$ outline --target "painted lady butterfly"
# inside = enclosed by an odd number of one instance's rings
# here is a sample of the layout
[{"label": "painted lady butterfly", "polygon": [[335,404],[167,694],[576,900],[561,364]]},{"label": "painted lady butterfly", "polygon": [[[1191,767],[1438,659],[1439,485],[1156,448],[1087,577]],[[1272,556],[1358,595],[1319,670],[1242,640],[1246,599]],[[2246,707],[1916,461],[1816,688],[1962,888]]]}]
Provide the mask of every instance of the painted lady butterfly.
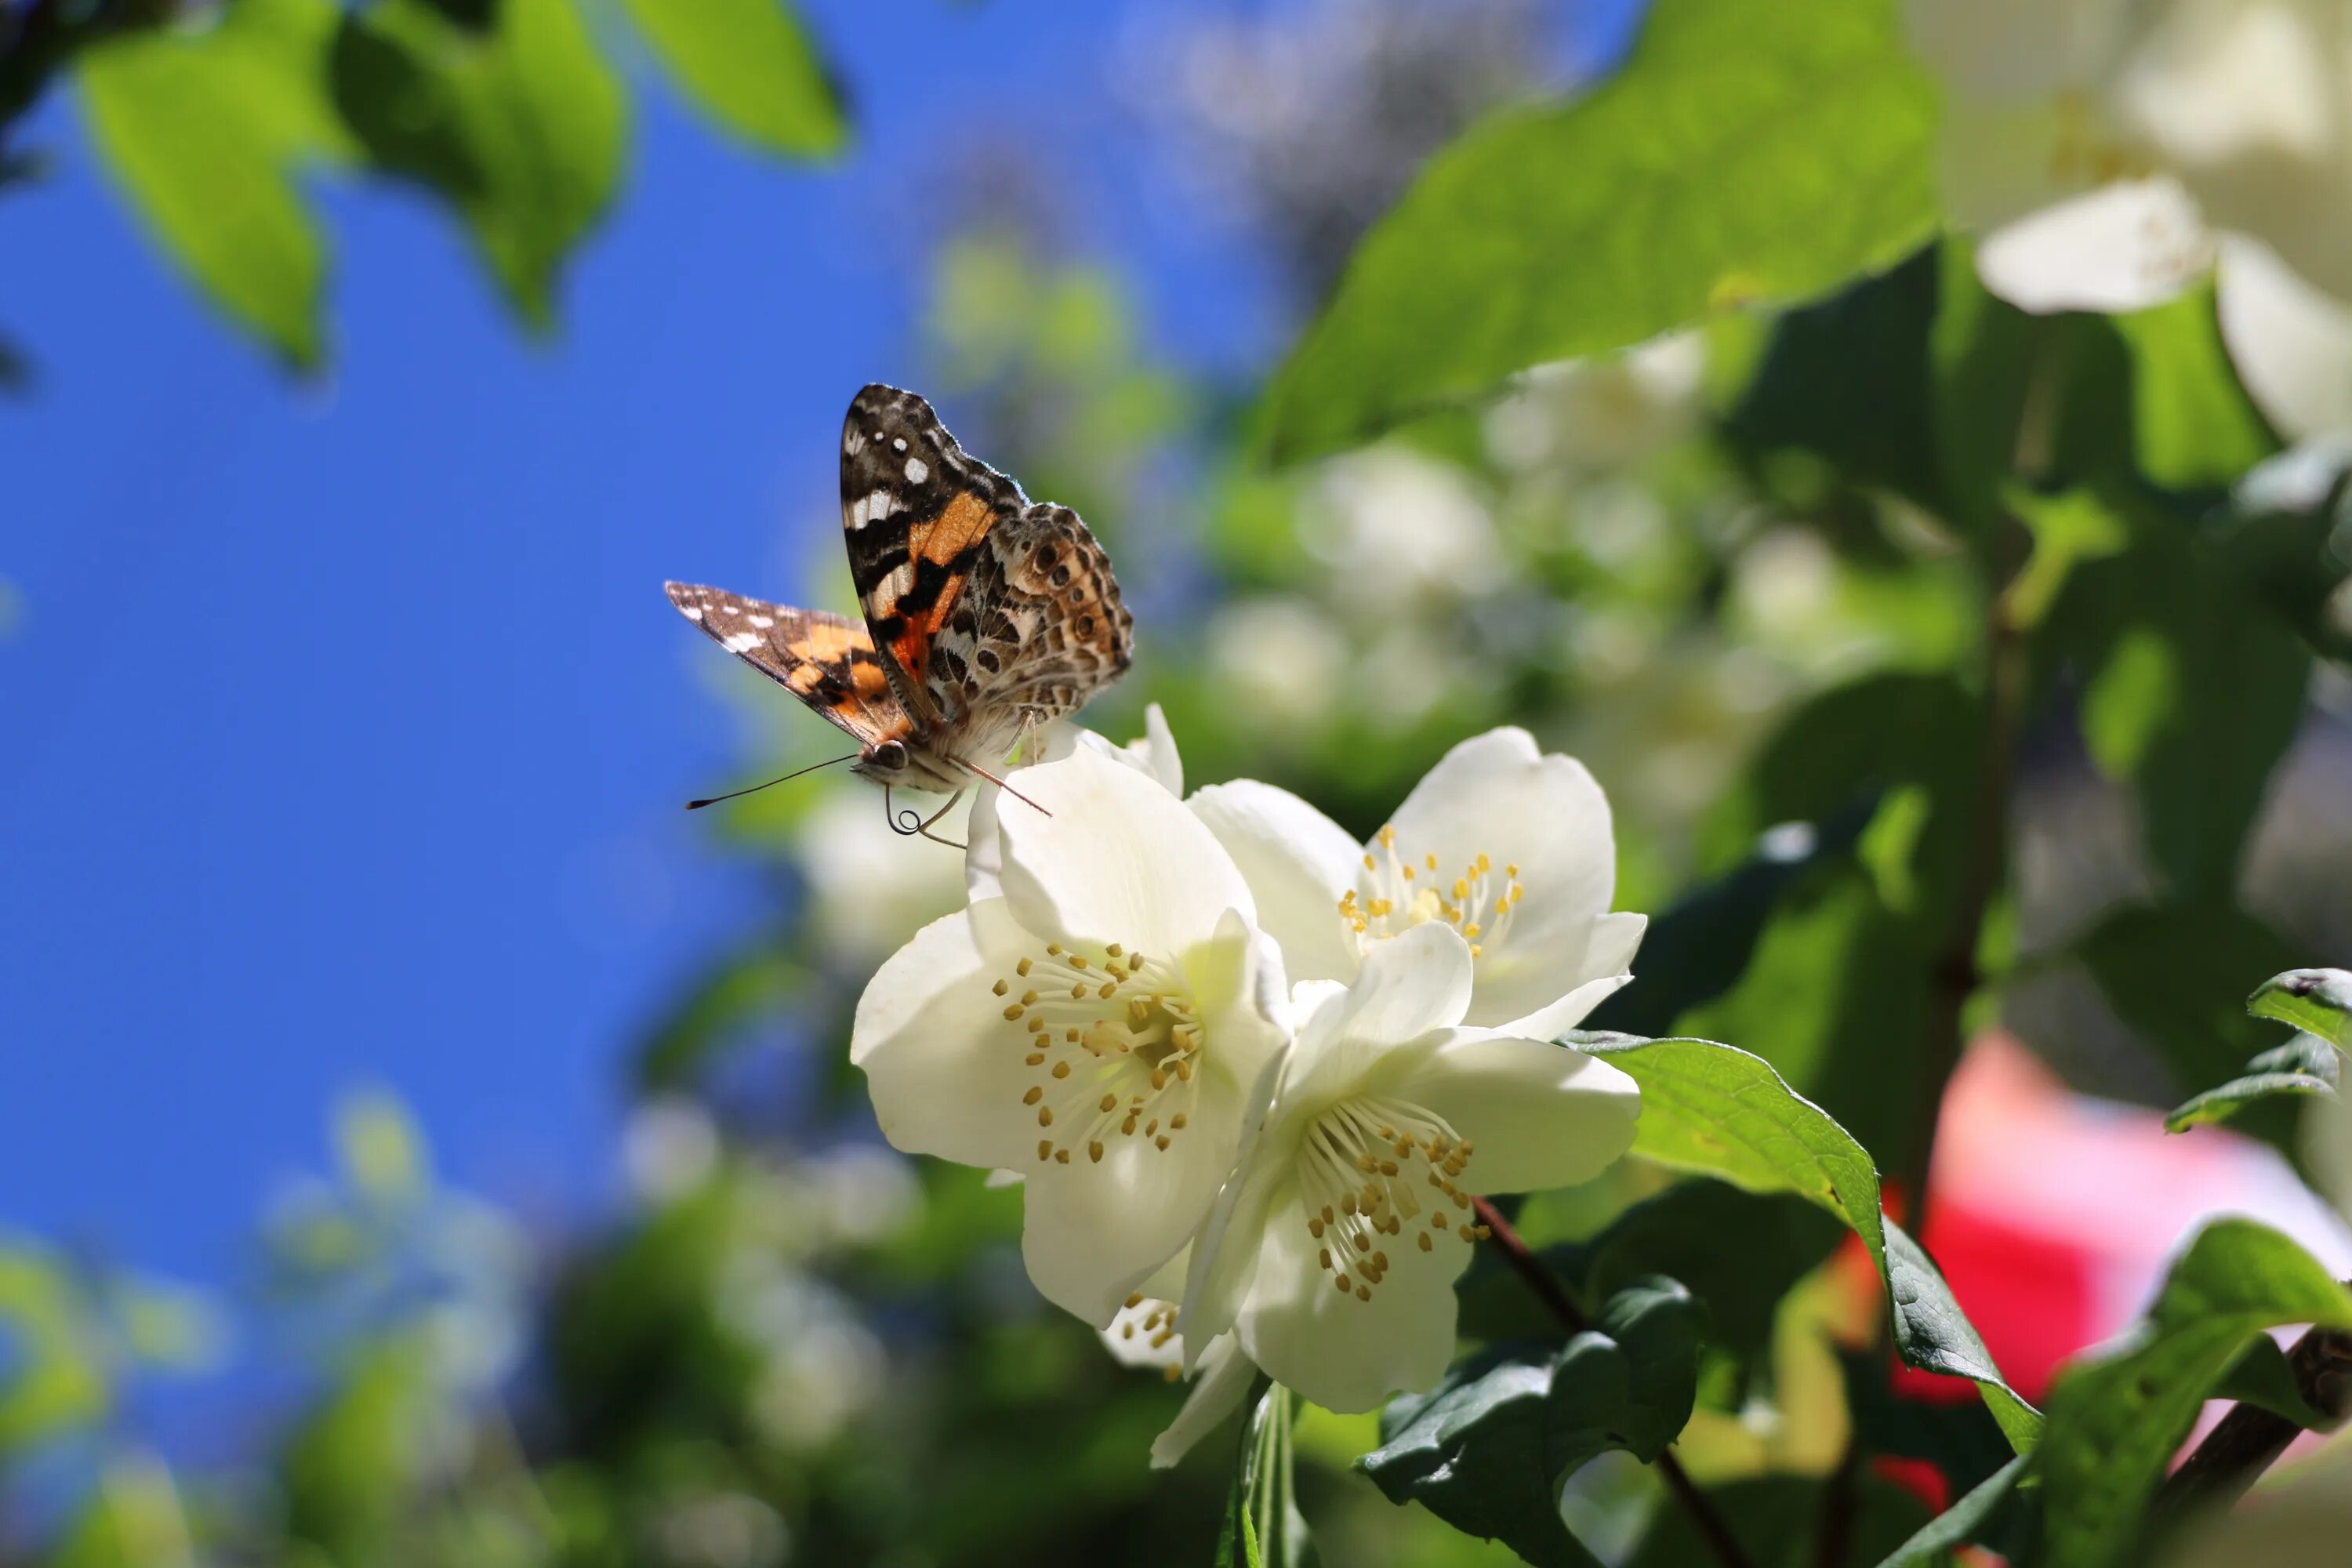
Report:
[{"label": "painted lady butterfly", "polygon": [[958,794],[1002,763],[1039,724],[1074,711],[1129,668],[1132,626],[1102,548],[1073,510],[1029,500],[1013,479],[964,452],[919,395],[877,384],[862,389],[849,407],[842,439],[842,503],[849,566],[866,623],[675,582],[666,584],[671,604],[726,648],[776,680],[859,743],[853,771],[884,785]]}]

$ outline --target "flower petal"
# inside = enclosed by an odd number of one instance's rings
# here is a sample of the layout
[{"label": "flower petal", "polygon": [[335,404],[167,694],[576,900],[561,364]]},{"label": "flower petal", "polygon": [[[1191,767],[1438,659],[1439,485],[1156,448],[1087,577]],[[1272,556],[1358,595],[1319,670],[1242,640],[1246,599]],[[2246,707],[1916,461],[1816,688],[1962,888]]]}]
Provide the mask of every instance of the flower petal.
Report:
[{"label": "flower petal", "polygon": [[1612,912],[1591,922],[1582,956],[1557,971],[1561,979],[1576,983],[1566,995],[1517,1019],[1497,1026],[1497,1032],[1539,1040],[1551,1040],[1580,1025],[1601,1002],[1632,980],[1631,963],[1646,927],[1647,916],[1636,912]]},{"label": "flower petal", "polygon": [[1077,1149],[1069,1163],[1032,1159],[1026,1182],[1023,1253],[1033,1284],[1051,1301],[1098,1328],[1111,1321],[1127,1298],[1185,1246],[1206,1216],[1232,1164],[1240,1135],[1245,1089],[1219,1075],[1203,1073],[1189,1126],[1166,1151],[1144,1136],[1108,1136],[1099,1163]]},{"label": "flower petal", "polygon": [[2214,259],[2214,242],[2194,203],[2176,182],[2160,178],[2114,183],[2028,215],[1984,237],[1977,251],[1977,271],[1989,290],[2023,310],[2039,313],[2077,310],[2119,313],[2162,303],[2206,273]]},{"label": "flower petal", "polygon": [[1172,796],[1183,797],[1183,772],[1180,754],[1160,704],[1153,703],[1146,707],[1144,736],[1123,748],[1128,759],[1161,784]]},{"label": "flower petal", "polygon": [[2249,395],[2276,428],[2293,440],[2352,430],[2352,307],[2305,282],[2266,246],[2240,237],[2223,238],[2216,302],[2220,328],[2231,360]]},{"label": "flower petal", "polygon": [[1209,938],[1226,910],[1236,909],[1254,922],[1255,903],[1246,883],[1213,835],[1177,799],[1144,773],[1082,746],[1062,760],[1019,771],[1011,782],[1029,801],[1007,800],[996,814],[1003,839],[1003,885],[1014,915],[1026,929],[1066,940],[1121,942],[1173,958]]},{"label": "flower petal", "polygon": [[1190,1263],[1184,1281],[1181,1321],[1194,1326],[1188,1345],[1202,1348],[1230,1329],[1238,1318],[1256,1267],[1259,1234],[1282,1171],[1283,1161],[1257,1158],[1284,1063],[1278,1057],[1268,1060],[1253,1087],[1243,1118],[1243,1132],[1235,1151],[1234,1173],[1226,1180],[1190,1247]]},{"label": "flower petal", "polygon": [[1238,910],[1228,910],[1219,920],[1212,940],[1179,955],[1177,961],[1199,1011],[1206,1048],[1203,1064],[1207,1071],[1225,1075],[1244,1088],[1256,1080],[1265,1061],[1279,1050],[1286,1037],[1287,1008],[1282,952],[1268,936],[1255,930]]},{"label": "flower petal", "polygon": [[1000,899],[933,921],[883,964],[858,1000],[849,1057],[866,1073],[880,1131],[894,1147],[985,1168],[1016,1166],[1034,1142],[1034,1120],[1019,1100],[1025,1084],[1018,1056],[1001,1050],[1002,1005],[990,987],[1010,963],[991,955],[1016,950],[1023,938]]},{"label": "flower petal", "polygon": [[1461,1180],[1466,1188],[1481,1194],[1543,1190],[1588,1181],[1621,1156],[1631,1145],[1640,1106],[1638,1086],[1619,1068],[1572,1047],[1465,1030],[1417,1059],[1390,1092],[1442,1117],[1475,1147]]},{"label": "flower petal", "polygon": [[1470,1248],[1449,1231],[1424,1254],[1402,1237],[1391,1240],[1391,1267],[1364,1300],[1335,1285],[1334,1276],[1322,1268],[1297,1186],[1287,1183],[1267,1217],[1255,1283],[1238,1328],[1243,1350],[1266,1373],[1309,1401],[1339,1414],[1373,1410],[1393,1391],[1425,1391],[1442,1377],[1454,1351],[1456,1315],[1454,1282],[1467,1263]]},{"label": "flower petal", "polygon": [[1328,817],[1289,792],[1255,781],[1244,780],[1200,789],[1188,803],[1226,848],[1256,898],[1260,923],[1282,946],[1292,980],[1353,979],[1357,963],[1356,946],[1337,910],[1343,896],[1355,888],[1363,848]]},{"label": "flower petal", "polygon": [[1150,1461],[1152,1468],[1167,1468],[1176,1465],[1190,1448],[1241,1405],[1258,1369],[1241,1352],[1233,1336],[1227,1333],[1211,1343],[1198,1360],[1202,1371],[1176,1417],[1151,1446]]},{"label": "flower petal", "polygon": [[1303,1107],[1340,1093],[1364,1079],[1381,1058],[1460,1023],[1472,994],[1472,966],[1467,945],[1450,926],[1430,921],[1368,948],[1357,982],[1322,1005],[1302,1026],[1279,1096],[1287,1103]]}]

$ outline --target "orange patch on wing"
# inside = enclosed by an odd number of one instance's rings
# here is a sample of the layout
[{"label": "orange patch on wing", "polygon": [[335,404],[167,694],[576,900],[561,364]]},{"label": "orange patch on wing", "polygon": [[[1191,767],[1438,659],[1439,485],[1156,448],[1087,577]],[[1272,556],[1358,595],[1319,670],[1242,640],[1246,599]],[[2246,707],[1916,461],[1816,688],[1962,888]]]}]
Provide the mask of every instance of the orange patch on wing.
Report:
[{"label": "orange patch on wing", "polygon": [[801,636],[791,642],[789,651],[796,658],[816,663],[830,664],[842,660],[855,648],[871,645],[864,630],[829,622],[813,620],[805,626]]},{"label": "orange patch on wing", "polygon": [[963,551],[988,532],[995,519],[994,510],[975,492],[963,491],[957,494],[935,521],[910,532],[910,553],[941,566],[950,565]]},{"label": "orange patch on wing", "polygon": [[850,674],[851,684],[861,700],[871,702],[889,695],[887,679],[878,663],[861,662],[852,665]]}]

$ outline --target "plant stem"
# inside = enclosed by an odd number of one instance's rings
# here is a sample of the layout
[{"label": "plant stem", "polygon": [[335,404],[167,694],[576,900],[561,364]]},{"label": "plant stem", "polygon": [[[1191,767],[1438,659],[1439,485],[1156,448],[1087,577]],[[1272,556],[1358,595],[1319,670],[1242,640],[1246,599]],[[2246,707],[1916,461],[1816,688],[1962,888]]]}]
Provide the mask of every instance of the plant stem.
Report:
[{"label": "plant stem", "polygon": [[[1588,1330],[1590,1323],[1563,1283],[1528,1247],[1502,1215],[1487,1199],[1477,1197],[1472,1203],[1479,1224],[1487,1228],[1488,1239],[1531,1291],[1557,1317],[1571,1335]],[[1654,1466],[1723,1568],[1751,1568],[1746,1552],[1670,1450],[1660,1453]]]},{"label": "plant stem", "polygon": [[[2169,1477],[2158,1496],[2156,1513],[2171,1516],[2195,1510],[2225,1508],[2235,1502],[2285,1449],[2301,1430],[2296,1424],[2259,1406],[2242,1403],[2233,1407]],[[2287,1358],[2298,1390],[2316,1411],[2336,1418],[2352,1409],[2352,1331],[2313,1327],[2290,1348]]]}]

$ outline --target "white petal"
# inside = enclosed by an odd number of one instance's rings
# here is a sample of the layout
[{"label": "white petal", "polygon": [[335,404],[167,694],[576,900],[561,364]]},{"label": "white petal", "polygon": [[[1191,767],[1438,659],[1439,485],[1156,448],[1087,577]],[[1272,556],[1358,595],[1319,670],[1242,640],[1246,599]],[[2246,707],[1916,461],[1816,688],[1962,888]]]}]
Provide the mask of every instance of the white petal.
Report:
[{"label": "white petal", "polygon": [[1032,1281],[1049,1300],[1097,1327],[1110,1322],[1126,1298],[1185,1246],[1208,1213],[1232,1164],[1240,1136],[1245,1089],[1217,1074],[1202,1074],[1187,1126],[1164,1152],[1142,1135],[1109,1135],[1102,1161],[1093,1162],[1083,1146],[1073,1148],[1070,1163],[1035,1160],[1033,1146],[1027,1176],[1023,1252]]},{"label": "white petal", "polygon": [[1436,1113],[1475,1146],[1460,1183],[1479,1194],[1536,1191],[1581,1183],[1598,1174],[1630,1148],[1640,1107],[1638,1086],[1615,1067],[1568,1047],[1466,1031],[1421,1058],[1390,1092]]},{"label": "white petal", "polygon": [[1229,910],[1221,917],[1213,940],[1180,956],[1179,965],[1195,1005],[1207,1045],[1202,1058],[1202,1069],[1224,1076],[1244,1089],[1257,1079],[1265,1063],[1279,1050],[1287,1037],[1286,989],[1281,952],[1268,937],[1253,930],[1239,911]]},{"label": "white petal", "polygon": [[1283,1101],[1308,1106],[1349,1092],[1374,1072],[1374,1064],[1389,1053],[1460,1024],[1472,992],[1472,966],[1467,946],[1450,926],[1430,921],[1368,948],[1357,982],[1317,1009],[1301,1028],[1279,1095]]},{"label": "white petal", "polygon": [[1256,898],[1259,923],[1283,946],[1286,971],[1293,980],[1352,979],[1356,967],[1356,943],[1338,911],[1342,897],[1356,887],[1363,850],[1334,822],[1296,795],[1256,781],[1244,780],[1205,788],[1193,795],[1189,805],[1228,851]]},{"label": "white petal", "polygon": [[1557,971],[1561,978],[1576,983],[1566,995],[1517,1019],[1496,1027],[1498,1033],[1549,1041],[1580,1024],[1599,1004],[1632,980],[1632,960],[1646,928],[1647,917],[1639,913],[1614,912],[1599,917],[1590,928],[1582,955]]},{"label": "white petal", "polygon": [[1412,1232],[1389,1238],[1390,1270],[1365,1300],[1341,1290],[1318,1260],[1318,1243],[1307,1230],[1307,1215],[1293,1184],[1268,1215],[1256,1275],[1238,1330],[1244,1350],[1270,1375],[1313,1403],[1342,1415],[1376,1408],[1391,1392],[1423,1392],[1442,1377],[1454,1352],[1456,1312],[1454,1281],[1468,1262],[1469,1247],[1449,1230],[1423,1254]]},{"label": "white petal", "polygon": [[1272,1104],[1285,1063],[1279,1058],[1268,1060],[1253,1087],[1243,1118],[1243,1133],[1235,1151],[1234,1166],[1191,1246],[1182,1297],[1181,1321],[1194,1328],[1190,1344],[1197,1351],[1222,1335],[1236,1321],[1255,1272],[1264,1217],[1287,1163],[1287,1150],[1273,1150],[1271,1158],[1260,1158]]},{"label": "white petal", "polygon": [[1978,273],[1990,291],[2031,312],[2052,312],[2071,310],[2118,312],[2140,309],[2168,300],[2206,272],[2214,258],[2214,242],[2195,205],[2177,183],[2160,178],[2113,183],[2019,219],[1983,237],[1977,253]]},{"label": "white petal", "polygon": [[1146,735],[1125,747],[1126,754],[1172,795],[1181,799],[1183,793],[1183,772],[1180,754],[1160,705],[1153,702],[1145,710]]},{"label": "white petal", "polygon": [[1233,1335],[1227,1334],[1212,1342],[1199,1359],[1202,1373],[1179,1414],[1150,1447],[1150,1465],[1155,1469],[1173,1467],[1202,1436],[1213,1430],[1242,1404],[1257,1369],[1239,1350]]},{"label": "white petal", "polygon": [[866,1072],[880,1131],[895,1148],[987,1168],[1014,1166],[1034,1145],[1034,1115],[1019,1103],[1025,1083],[1019,1054],[1006,1050],[1001,1003],[990,988],[1013,961],[991,956],[1017,947],[1020,938],[1002,900],[992,900],[932,922],[883,964],[860,997],[853,1026],[850,1059]]},{"label": "white petal", "polygon": [[1175,797],[1141,772],[1081,747],[1063,760],[1020,771],[1011,781],[1034,805],[1007,799],[997,811],[1004,841],[1003,883],[1013,912],[1026,928],[1068,940],[1122,942],[1154,955],[1175,958],[1209,937],[1229,908],[1255,921],[1255,900],[1232,860],[1207,828]]},{"label": "white petal", "polygon": [[2222,337],[2245,389],[2276,429],[2293,440],[2352,430],[2352,307],[2309,285],[2262,244],[2235,236],[2223,238],[2216,308]]}]

